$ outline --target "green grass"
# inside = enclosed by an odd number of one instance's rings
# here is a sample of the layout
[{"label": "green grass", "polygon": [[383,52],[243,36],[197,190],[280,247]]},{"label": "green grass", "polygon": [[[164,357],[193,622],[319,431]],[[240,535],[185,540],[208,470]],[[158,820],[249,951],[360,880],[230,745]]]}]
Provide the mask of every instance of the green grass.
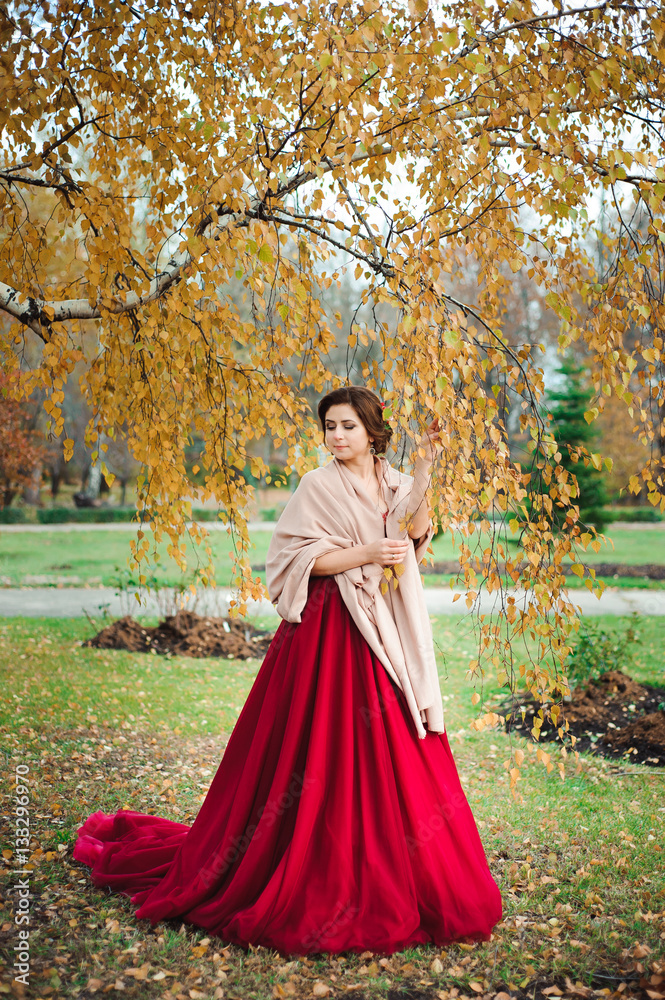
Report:
[{"label": "green grass", "polygon": [[[107,586],[131,586],[137,575],[128,573],[127,562],[130,552],[129,541],[135,537],[135,530],[110,531],[101,528],[94,530],[58,531],[37,533],[0,531],[0,576],[11,586],[24,585],[36,577],[44,577],[44,582],[70,584],[92,583]],[[612,535],[614,546],[602,544],[599,554],[587,549],[583,560],[592,566],[602,561],[639,565],[665,559],[665,529],[614,528]],[[188,574],[183,575],[168,554],[168,541],[162,541],[157,547],[159,562],[155,564],[152,552],[148,576],[154,574],[158,586],[176,586],[188,581],[197,563],[203,563],[205,554],[187,540]],[[230,585],[232,543],[225,531],[214,531],[210,536],[214,557],[217,585],[225,587]],[[434,561],[458,559],[459,533],[454,539],[448,534],[436,536],[433,542]],[[270,531],[257,531],[252,535],[251,564],[264,564],[271,535]],[[619,578],[602,578],[610,586],[663,588],[661,582]],[[484,549],[490,542],[488,534],[474,533],[467,542],[474,551]],[[447,585],[450,578],[425,575],[425,586]],[[265,582],[265,572],[256,570],[253,574]],[[575,577],[568,577],[571,588],[579,585]]]},{"label": "green grass", "polygon": [[[133,998],[216,996],[266,999],[275,996],[310,997],[316,978],[331,988],[330,996],[346,996],[346,985],[360,984],[353,997],[386,997],[390,990],[407,987],[432,1000],[454,987],[464,996],[524,988],[530,998],[540,986],[570,981],[610,988],[617,984],[593,975],[633,977],[637,960],[650,975],[665,958],[665,885],[662,874],[665,825],[664,771],[591,757],[565,758],[565,781],[559,775],[560,751],[549,743],[550,772],[522,739],[492,728],[478,732],[468,727],[483,705],[473,706],[465,669],[476,650],[472,619],[439,615],[433,622],[449,740],[495,876],[504,898],[504,916],[490,942],[410,949],[381,964],[370,956],[320,956],[292,961],[264,947],[243,951],[177,922],[148,927],[135,921],[128,899],[92,888],[86,868],[71,861],[71,850],[77,826],[91,811],[130,808],[191,823],[209,786],[230,733],[260,665],[259,661],[200,660],[81,648],[92,627],[83,620],[0,619],[0,679],[5,694],[0,709],[0,732],[8,760],[28,763],[31,775],[31,805],[37,849],[32,858],[35,923],[31,930],[32,996],[74,997],[90,983],[101,996],[119,980],[124,994]],[[664,684],[665,619],[643,618],[633,675],[638,680]],[[506,764],[514,747],[526,749],[516,800],[510,793]],[[482,694],[488,703],[502,692],[489,677]],[[604,629],[624,629],[628,619],[597,619]],[[1,845],[6,853],[13,846],[6,822]],[[11,873],[11,857],[3,853],[7,876]]]},{"label": "green grass", "polygon": [[[608,527],[604,537],[600,542],[600,548],[597,553],[590,547],[580,551],[580,557],[584,562],[592,565],[601,562],[622,563],[636,565],[660,563],[665,559],[665,525],[642,527]],[[445,538],[437,538],[434,544],[435,560],[458,558],[449,532]],[[472,551],[481,551],[491,544],[490,532],[476,532],[466,540]],[[505,546],[506,534],[502,532],[496,536]],[[517,546],[509,545],[509,554],[514,554]],[[461,536],[456,535],[456,544]],[[518,537],[509,534],[508,537]]]},{"label": "green grass", "polygon": [[[86,530],[29,533],[25,532],[8,533],[0,531],[0,577],[6,577],[10,585],[17,586],[34,576],[68,579],[75,585],[80,581],[97,583],[106,586],[129,585],[132,579],[137,579],[135,571],[130,574],[127,563],[130,555],[130,540],[136,538],[136,531],[130,528],[122,531]],[[188,573],[183,575],[168,553],[169,540],[163,540],[155,547],[160,562],[154,563],[154,548],[151,544],[149,575],[153,574],[160,586],[173,586],[191,578],[191,573],[197,565],[205,563],[205,553],[186,538]],[[224,530],[210,533],[218,586],[228,586],[231,578],[231,557],[233,543]],[[252,562],[264,563],[271,535],[270,531],[256,531],[250,556]]]}]

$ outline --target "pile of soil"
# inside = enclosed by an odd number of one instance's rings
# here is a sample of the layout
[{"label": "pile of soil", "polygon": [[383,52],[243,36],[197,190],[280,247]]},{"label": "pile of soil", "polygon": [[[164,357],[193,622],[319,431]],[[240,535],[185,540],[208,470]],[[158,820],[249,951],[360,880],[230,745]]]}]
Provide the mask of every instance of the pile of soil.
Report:
[{"label": "pile of soil", "polygon": [[[665,689],[639,684],[621,671],[612,670],[603,674],[597,679],[575,689],[569,702],[558,702],[562,715],[569,723],[569,734],[576,736],[575,750],[589,750],[610,758],[625,757],[632,762],[665,767],[665,711],[661,706],[665,705]],[[540,742],[558,740],[557,728],[552,725],[548,704],[542,705],[532,698],[522,705],[526,710],[523,718],[521,708],[503,705],[499,710],[506,714],[506,728],[530,737],[534,720],[540,708],[544,710],[545,721],[540,734]],[[565,725],[559,715],[558,726]]]},{"label": "pile of soil", "polygon": [[200,616],[190,611],[180,610],[173,616],[167,616],[155,627],[145,626],[130,616],[125,616],[100,631],[97,635],[83,643],[84,646],[107,649],[120,649],[136,652],[150,652],[197,657],[221,657],[243,659],[264,658],[274,634],[266,630],[259,630],[238,619]]}]

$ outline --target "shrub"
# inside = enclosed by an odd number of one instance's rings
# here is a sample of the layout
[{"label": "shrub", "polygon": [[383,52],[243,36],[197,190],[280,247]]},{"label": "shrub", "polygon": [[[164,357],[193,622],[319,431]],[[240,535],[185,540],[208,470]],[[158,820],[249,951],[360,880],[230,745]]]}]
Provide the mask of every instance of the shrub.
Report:
[{"label": "shrub", "polygon": [[117,508],[113,507],[83,508],[54,507],[50,508],[37,509],[37,522],[44,524],[77,523],[85,524],[96,523],[131,522],[135,519],[137,513],[134,508]]},{"label": "shrub", "polygon": [[[47,524],[74,523],[86,524],[97,523],[134,523],[138,525],[140,520],[138,512],[135,508],[105,507],[96,508],[55,507],[36,510],[38,523]],[[214,521],[218,519],[218,512],[214,509],[196,509],[191,512],[194,521]]]},{"label": "shrub", "polygon": [[623,634],[607,632],[589,620],[584,620],[580,627],[575,645],[566,660],[566,673],[571,688],[583,685],[611,670],[624,671],[633,664],[634,646],[640,642],[637,630],[638,615],[635,611]]},{"label": "shrub", "polygon": [[21,524],[28,523],[28,518],[24,510],[18,507],[9,507],[5,508],[0,508],[0,524]]},{"label": "shrub", "polygon": [[611,521],[620,521],[630,523],[661,523],[665,518],[655,507],[646,507],[624,508],[617,507],[611,510]]}]

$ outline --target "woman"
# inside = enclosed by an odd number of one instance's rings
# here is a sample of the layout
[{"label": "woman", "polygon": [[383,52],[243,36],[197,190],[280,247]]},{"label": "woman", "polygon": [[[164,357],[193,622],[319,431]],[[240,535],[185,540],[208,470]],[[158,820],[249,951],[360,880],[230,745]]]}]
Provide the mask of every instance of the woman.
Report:
[{"label": "woman", "polygon": [[349,386],[331,392],[319,402],[318,415],[333,461],[304,475],[278,522],[269,548],[266,567],[268,592],[283,619],[261,666],[202,807],[192,826],[129,811],[93,814],[80,829],[73,857],[92,866],[93,882],[130,895],[138,918],[185,920],[232,943],[270,946],[288,954],[369,950],[386,954],[423,942],[441,944],[463,937],[486,939],[501,916],[501,897],[490,873],[471,811],[461,788],[444,729],[442,703],[418,563],[433,533],[425,495],[431,461],[440,444],[437,420],[429,425],[412,478],[392,468],[382,456],[390,437],[379,398],[365,387]]}]

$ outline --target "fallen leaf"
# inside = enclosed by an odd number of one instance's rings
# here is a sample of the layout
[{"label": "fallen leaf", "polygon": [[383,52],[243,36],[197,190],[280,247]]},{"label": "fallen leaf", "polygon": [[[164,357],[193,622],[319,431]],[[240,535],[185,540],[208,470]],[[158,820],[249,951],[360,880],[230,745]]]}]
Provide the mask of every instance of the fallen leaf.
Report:
[{"label": "fallen leaf", "polygon": [[150,968],[150,963],[146,963],[139,967],[133,967],[124,969],[124,974],[134,978],[137,980],[146,980],[148,977],[148,972]]},{"label": "fallen leaf", "polygon": [[313,996],[322,997],[327,996],[331,992],[331,988],[325,984],[317,981],[314,985],[312,991]]},{"label": "fallen leaf", "polygon": [[439,958],[435,958],[430,965],[430,969],[433,974],[439,975],[443,973],[444,969],[443,964]]},{"label": "fallen leaf", "polygon": [[577,996],[586,997],[590,996],[592,990],[579,982],[573,984],[570,978],[566,977],[565,984],[566,991]]}]

